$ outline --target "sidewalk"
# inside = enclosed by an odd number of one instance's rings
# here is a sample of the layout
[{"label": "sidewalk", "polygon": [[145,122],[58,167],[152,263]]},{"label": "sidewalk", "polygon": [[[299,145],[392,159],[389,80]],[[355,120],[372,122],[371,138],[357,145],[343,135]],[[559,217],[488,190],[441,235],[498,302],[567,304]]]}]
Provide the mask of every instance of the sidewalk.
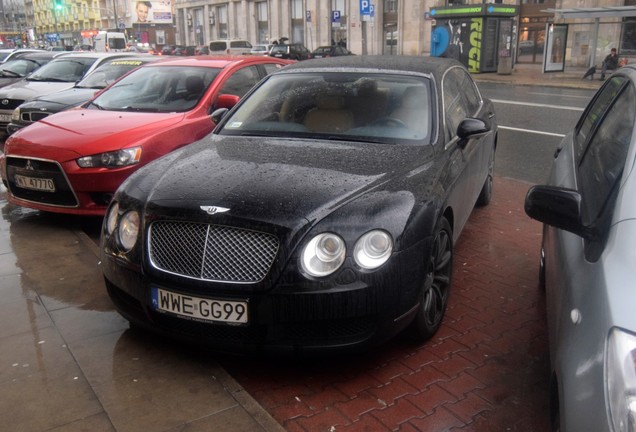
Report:
[{"label": "sidewalk", "polygon": [[0,422],[12,431],[76,431],[85,430],[111,432],[161,431],[278,432],[285,430],[213,358],[130,330],[128,323],[115,312],[105,290],[98,264],[98,245],[81,230],[77,218],[42,213],[13,206],[6,202],[6,189],[0,184],[0,340]]},{"label": "sidewalk", "polygon": [[600,73],[596,73],[593,80],[582,78],[588,68],[574,67],[566,67],[564,72],[551,72],[543,73],[541,64],[517,63],[513,68],[512,73],[508,75],[504,75],[496,73],[489,73],[473,74],[473,78],[478,82],[499,83],[518,85],[536,85],[554,87],[558,87],[596,90],[601,86]]}]

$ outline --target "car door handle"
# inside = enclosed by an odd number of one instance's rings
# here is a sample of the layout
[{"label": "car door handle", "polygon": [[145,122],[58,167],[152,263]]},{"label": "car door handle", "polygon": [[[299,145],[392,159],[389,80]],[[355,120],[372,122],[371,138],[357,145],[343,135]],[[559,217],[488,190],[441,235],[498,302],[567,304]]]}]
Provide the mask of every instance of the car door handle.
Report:
[{"label": "car door handle", "polygon": [[495,113],[493,112],[489,112],[488,114],[488,118],[491,119],[495,117]]}]

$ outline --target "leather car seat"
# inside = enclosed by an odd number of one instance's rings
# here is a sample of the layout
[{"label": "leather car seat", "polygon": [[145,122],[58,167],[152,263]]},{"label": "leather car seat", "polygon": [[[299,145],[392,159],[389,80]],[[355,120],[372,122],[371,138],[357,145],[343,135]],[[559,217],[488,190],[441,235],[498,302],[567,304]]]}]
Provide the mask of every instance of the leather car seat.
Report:
[{"label": "leather car seat", "polygon": [[321,94],[316,97],[317,102],[317,106],[309,111],[306,115],[304,120],[304,124],[311,132],[330,133],[336,133],[345,131],[351,129],[354,124],[353,113],[345,108],[345,101],[343,96],[337,95]]}]

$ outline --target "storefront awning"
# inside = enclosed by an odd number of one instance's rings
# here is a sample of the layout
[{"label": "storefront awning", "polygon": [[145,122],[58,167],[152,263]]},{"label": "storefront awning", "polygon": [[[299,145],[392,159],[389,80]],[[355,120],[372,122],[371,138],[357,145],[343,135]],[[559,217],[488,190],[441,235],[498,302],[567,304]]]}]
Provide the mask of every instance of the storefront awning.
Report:
[{"label": "storefront awning", "polygon": [[557,18],[564,19],[604,18],[625,17],[636,17],[636,6],[608,6],[606,7],[598,7],[588,8],[582,7],[578,8],[550,9],[542,10],[542,12],[553,13]]}]

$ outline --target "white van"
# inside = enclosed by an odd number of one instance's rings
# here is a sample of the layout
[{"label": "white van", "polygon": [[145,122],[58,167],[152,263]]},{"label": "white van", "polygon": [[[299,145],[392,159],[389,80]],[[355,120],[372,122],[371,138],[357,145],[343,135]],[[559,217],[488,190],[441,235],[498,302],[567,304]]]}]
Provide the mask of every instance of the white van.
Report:
[{"label": "white van", "polygon": [[222,54],[235,55],[249,54],[252,48],[252,44],[248,40],[234,39],[226,39],[224,40],[215,40],[209,43],[209,47],[210,55],[218,55]]},{"label": "white van", "polygon": [[94,50],[98,52],[115,51],[125,51],[127,47],[127,43],[125,34],[120,32],[113,32],[101,31],[94,37]]}]

